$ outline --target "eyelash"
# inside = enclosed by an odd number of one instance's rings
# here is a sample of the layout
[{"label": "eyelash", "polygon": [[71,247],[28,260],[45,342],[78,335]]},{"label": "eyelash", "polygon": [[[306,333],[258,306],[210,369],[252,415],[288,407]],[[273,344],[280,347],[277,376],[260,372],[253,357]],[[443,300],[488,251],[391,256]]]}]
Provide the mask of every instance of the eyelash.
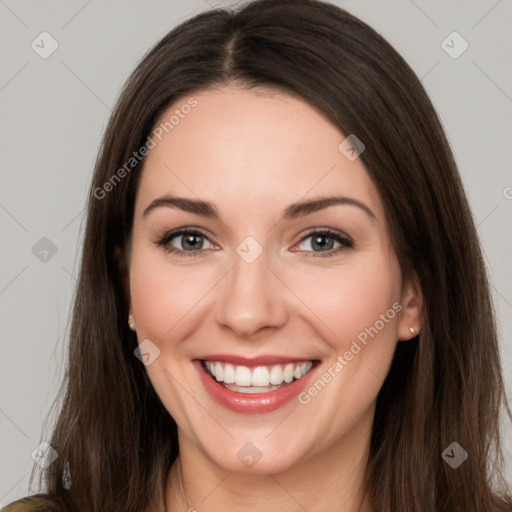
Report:
[{"label": "eyelash", "polygon": [[[341,244],[341,247],[324,252],[304,251],[294,251],[297,252],[314,253],[312,254],[306,254],[306,257],[330,257],[335,255],[342,251],[353,247],[353,242],[351,238],[338,232],[328,228],[316,229],[312,230],[303,236],[299,242],[299,244],[308,238],[315,234],[328,236]],[[172,253],[178,257],[195,257],[206,251],[201,249],[190,251],[185,251],[176,248],[169,245],[172,239],[181,235],[192,234],[198,234],[209,240],[206,234],[197,228],[183,228],[176,231],[166,233],[161,239],[156,242],[156,246],[163,247],[168,253]]]}]

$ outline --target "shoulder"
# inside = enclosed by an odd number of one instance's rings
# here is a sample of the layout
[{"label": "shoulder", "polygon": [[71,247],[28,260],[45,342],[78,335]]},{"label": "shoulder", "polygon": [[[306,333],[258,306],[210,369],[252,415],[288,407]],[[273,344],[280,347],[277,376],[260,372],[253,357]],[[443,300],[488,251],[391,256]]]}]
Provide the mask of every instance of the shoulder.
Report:
[{"label": "shoulder", "polygon": [[11,503],[0,510],[0,512],[64,512],[61,508],[56,505],[54,500],[49,495],[41,494],[37,494],[35,495],[26,497]]}]

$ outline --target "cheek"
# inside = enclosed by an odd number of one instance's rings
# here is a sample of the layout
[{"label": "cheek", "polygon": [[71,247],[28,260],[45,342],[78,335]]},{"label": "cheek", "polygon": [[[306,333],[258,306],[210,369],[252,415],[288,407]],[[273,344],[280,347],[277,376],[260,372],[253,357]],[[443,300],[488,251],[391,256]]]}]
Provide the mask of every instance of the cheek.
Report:
[{"label": "cheek", "polygon": [[137,325],[137,330],[140,336],[161,341],[174,338],[177,330],[181,330],[187,322],[181,322],[184,318],[194,314],[194,310],[211,287],[211,278],[206,267],[172,264],[167,261],[165,251],[134,247],[130,270],[130,292],[132,308]]},{"label": "cheek", "polygon": [[145,247],[143,243],[133,247],[130,269],[130,291],[132,311],[136,321],[139,344],[146,339],[151,340],[159,349],[159,356],[145,368],[156,392],[173,418],[182,428],[191,423],[187,413],[190,409],[190,396],[183,392],[183,383],[188,381],[190,368],[182,363],[187,358],[187,343],[182,343],[199,324],[198,314],[200,310],[201,298],[212,288],[211,279],[200,266],[189,266],[169,263],[165,252]]},{"label": "cheek", "polygon": [[331,347],[338,355],[349,349],[352,341],[358,338],[364,342],[365,336],[369,339],[389,340],[394,344],[396,337],[396,327],[398,315],[400,295],[400,271],[397,263],[393,258],[380,257],[369,258],[360,263],[327,270],[321,269],[317,272],[310,272],[295,281],[297,294],[317,318],[316,323]]},{"label": "cheek", "polygon": [[[401,275],[398,264],[392,259],[376,258],[362,264],[334,270],[319,293],[307,295],[308,304],[322,322],[323,341],[329,345],[329,355],[315,381],[299,395],[299,402],[320,427],[326,440],[335,440],[364,418],[374,403],[388,372],[397,341],[398,316],[401,309],[400,298]],[[300,293],[306,294],[308,287],[303,286]]]}]

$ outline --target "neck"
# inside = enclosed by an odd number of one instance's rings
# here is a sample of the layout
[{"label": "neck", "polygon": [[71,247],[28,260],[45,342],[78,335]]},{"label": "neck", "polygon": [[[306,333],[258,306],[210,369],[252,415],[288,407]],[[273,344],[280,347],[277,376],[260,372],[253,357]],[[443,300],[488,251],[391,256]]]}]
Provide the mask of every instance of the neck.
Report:
[{"label": "neck", "polygon": [[220,467],[198,450],[186,436],[180,435],[180,455],[169,472],[167,487],[167,512],[206,512],[243,510],[249,512],[265,510],[265,512],[296,512],[300,511],[317,512],[328,510],[336,510],[342,512],[371,512],[368,500],[363,495],[363,482],[369,444],[371,428],[352,432],[326,451],[309,456],[283,471],[271,474],[250,472],[240,473],[228,471]]}]

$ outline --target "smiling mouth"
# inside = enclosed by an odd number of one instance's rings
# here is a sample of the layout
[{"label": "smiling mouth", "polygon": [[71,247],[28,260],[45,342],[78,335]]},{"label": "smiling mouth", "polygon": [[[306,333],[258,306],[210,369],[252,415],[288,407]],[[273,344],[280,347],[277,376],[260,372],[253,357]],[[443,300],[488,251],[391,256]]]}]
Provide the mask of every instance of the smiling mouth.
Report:
[{"label": "smiling mouth", "polygon": [[266,366],[256,366],[252,367],[237,365],[219,361],[215,361],[201,360],[201,363],[207,374],[215,380],[221,385],[229,390],[241,393],[267,393],[287,386],[293,382],[302,378],[315,366],[321,361],[315,360],[278,364]]}]

